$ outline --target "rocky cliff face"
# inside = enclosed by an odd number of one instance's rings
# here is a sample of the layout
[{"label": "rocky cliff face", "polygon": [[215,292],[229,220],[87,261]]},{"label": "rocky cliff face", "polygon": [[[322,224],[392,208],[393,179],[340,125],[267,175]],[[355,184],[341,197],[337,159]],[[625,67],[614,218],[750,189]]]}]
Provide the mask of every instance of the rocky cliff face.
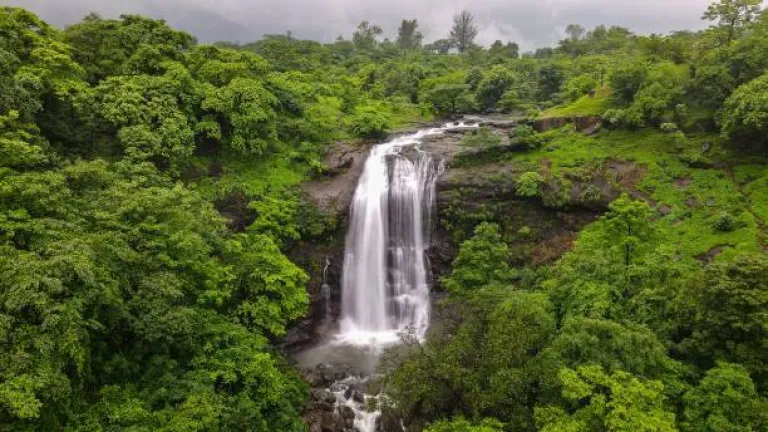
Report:
[{"label": "rocky cliff face", "polygon": [[[435,277],[435,289],[440,289],[440,276],[447,274],[461,242],[467,238],[476,224],[482,220],[490,220],[501,225],[517,265],[539,265],[554,261],[570,248],[578,232],[604,212],[608,203],[620,194],[621,188],[613,180],[623,172],[634,167],[619,162],[603,167],[597,175],[588,179],[548,179],[540,188],[540,196],[531,198],[519,196],[516,189],[516,179],[527,170],[522,165],[511,162],[477,163],[483,156],[460,146],[463,135],[472,131],[457,129],[444,135],[425,140],[424,149],[443,158],[447,167],[437,183],[437,222],[434,228],[429,255]],[[578,130],[591,134],[599,124],[599,118],[580,118],[576,119],[557,119],[533,124],[535,129],[544,130],[575,122]],[[508,129],[518,126],[513,122],[479,120],[503,139],[493,152],[517,152],[508,137]],[[540,171],[548,170],[545,165]]]},{"label": "rocky cliff face", "polygon": [[[517,265],[539,265],[554,261],[570,248],[577,232],[604,212],[607,206],[631,180],[639,168],[623,161],[614,161],[598,168],[591,178],[553,178],[541,185],[540,196],[532,198],[518,196],[515,180],[526,170],[515,162],[465,163],[473,158],[471,151],[459,145],[463,137],[475,129],[458,126],[442,135],[425,139],[422,148],[445,161],[445,170],[437,182],[437,207],[428,255],[431,263],[435,288],[439,290],[440,277],[447,274],[461,242],[467,238],[479,220],[491,220],[501,225]],[[292,258],[310,274],[311,280],[308,289],[311,300],[310,312],[305,319],[295,324],[283,342],[288,350],[299,348],[315,341],[330,330],[340,313],[341,279],[349,206],[372,143],[338,143],[332,147],[325,160],[328,170],[327,174],[303,185],[304,195],[325,213],[336,217],[339,222],[336,231],[326,243],[300,243],[293,249]],[[503,152],[520,151],[513,149],[507,132],[518,125],[514,120],[475,119],[503,139],[496,151]],[[531,124],[537,129],[544,130],[572,122],[584,133],[591,133],[600,123],[599,118],[549,119]],[[547,166],[542,166],[539,171],[546,172]]]}]

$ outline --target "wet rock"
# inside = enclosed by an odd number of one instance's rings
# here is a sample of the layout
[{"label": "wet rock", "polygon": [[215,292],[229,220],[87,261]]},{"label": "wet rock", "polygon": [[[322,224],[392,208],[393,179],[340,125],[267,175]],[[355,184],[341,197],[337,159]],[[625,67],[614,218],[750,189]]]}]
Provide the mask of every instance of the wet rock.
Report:
[{"label": "wet rock", "polygon": [[514,120],[485,120],[480,123],[481,126],[496,128],[505,129],[517,126],[518,122]]},{"label": "wet rock", "polygon": [[341,418],[346,419],[353,419],[355,418],[355,414],[354,410],[350,407],[346,405],[344,405],[339,408]]},{"label": "wet rock", "polygon": [[354,391],[352,394],[352,400],[358,403],[365,403],[365,398],[363,393],[359,391]]},{"label": "wet rock", "polygon": [[335,405],[326,401],[320,401],[316,403],[316,407],[321,410],[327,412],[331,412],[335,411]]},{"label": "wet rock", "polygon": [[453,128],[445,130],[444,133],[447,134],[464,134],[468,132],[476,130],[476,128],[470,127],[466,127],[458,126]]},{"label": "wet rock", "polygon": [[332,393],[327,390],[323,389],[316,389],[311,389],[311,396],[314,401],[324,401],[335,402],[335,397]]},{"label": "wet rock", "polygon": [[332,412],[326,412],[321,416],[320,423],[320,430],[323,432],[338,432],[338,418],[336,414]]},{"label": "wet rock", "polygon": [[376,422],[376,432],[403,432],[403,427],[402,429],[400,418],[390,409],[385,408],[379,417]]},{"label": "wet rock", "polygon": [[349,400],[350,399],[351,399],[355,390],[352,385],[345,390],[344,395],[345,399]]}]

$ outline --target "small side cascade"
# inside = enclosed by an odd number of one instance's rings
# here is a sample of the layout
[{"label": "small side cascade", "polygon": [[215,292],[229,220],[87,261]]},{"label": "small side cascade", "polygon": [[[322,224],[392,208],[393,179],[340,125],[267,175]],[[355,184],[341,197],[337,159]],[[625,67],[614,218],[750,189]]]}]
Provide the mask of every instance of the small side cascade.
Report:
[{"label": "small side cascade", "polygon": [[331,295],[331,288],[328,283],[327,274],[331,264],[330,258],[326,257],[325,265],[323,271],[322,283],[321,288],[321,294],[323,301],[324,316],[323,321],[323,326],[329,326],[332,322]]}]

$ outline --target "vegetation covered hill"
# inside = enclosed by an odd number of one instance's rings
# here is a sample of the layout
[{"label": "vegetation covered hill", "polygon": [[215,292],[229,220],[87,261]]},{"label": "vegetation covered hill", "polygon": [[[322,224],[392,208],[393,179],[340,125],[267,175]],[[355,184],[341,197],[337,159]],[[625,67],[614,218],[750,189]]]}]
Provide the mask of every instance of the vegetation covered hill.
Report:
[{"label": "vegetation covered hill", "polygon": [[[482,158],[456,162],[469,171],[483,163],[511,167],[516,196],[559,209],[590,201],[607,203],[604,185],[623,191],[556,261],[521,260],[509,246],[543,228],[513,229],[504,212],[452,213],[448,221],[463,246],[442,285],[451,293],[443,306],[447,316],[425,345],[405,348],[382,384],[391,397],[391,409],[413,427],[435,432],[517,430],[571,431],[614,430],[758,431],[768,429],[768,259],[765,254],[768,188],[768,16],[755,0],[720,0],[703,13],[713,26],[706,31],[640,36],[620,27],[568,28],[569,37],[554,48],[521,54],[515,43],[499,41],[486,49],[473,44],[477,28],[471,13],[457,14],[451,37],[423,46],[416,20],[403,20],[397,41],[380,41],[381,29],[363,21],[351,39],[325,45],[276,34],[250,44],[203,45],[162,22],[128,14],[115,21],[92,15],[65,30],[54,29],[24,9],[0,7],[0,430],[300,431],[308,387],[275,346],[290,324],[307,311],[307,272],[287,257],[297,243],[325,240],[338,222],[304,200],[296,187],[309,178],[327,174],[321,158],[334,140],[375,140],[396,128],[457,113],[501,113],[522,123],[545,117],[602,116],[603,130],[587,136],[568,127],[538,132],[527,126],[514,127],[503,140],[484,129],[465,140]],[[574,183],[596,186],[575,191]]]}]

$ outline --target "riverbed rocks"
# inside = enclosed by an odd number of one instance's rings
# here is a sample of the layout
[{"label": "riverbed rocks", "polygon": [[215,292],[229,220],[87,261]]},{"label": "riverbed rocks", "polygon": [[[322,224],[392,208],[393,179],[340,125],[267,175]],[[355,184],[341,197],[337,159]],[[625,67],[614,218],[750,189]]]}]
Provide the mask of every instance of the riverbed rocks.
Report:
[{"label": "riverbed rocks", "polygon": [[[303,376],[311,385],[309,405],[303,417],[311,432],[362,432],[355,425],[358,414],[356,410],[363,414],[366,401],[364,391],[369,377],[360,377],[354,373],[350,365],[342,364],[327,364],[321,363],[312,368],[302,371]],[[377,432],[402,432],[402,429],[386,429],[385,426],[390,425],[391,421],[386,420],[382,426],[376,428]],[[399,420],[396,424],[399,428]]]}]

